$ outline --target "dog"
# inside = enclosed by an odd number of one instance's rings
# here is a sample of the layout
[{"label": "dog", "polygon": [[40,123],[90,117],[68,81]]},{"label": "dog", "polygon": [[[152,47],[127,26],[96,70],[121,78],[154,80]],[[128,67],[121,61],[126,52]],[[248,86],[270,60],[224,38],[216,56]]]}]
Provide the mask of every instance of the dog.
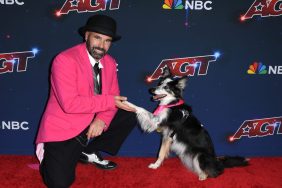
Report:
[{"label": "dog", "polygon": [[210,135],[197,118],[192,114],[192,108],[183,101],[182,93],[186,85],[187,77],[173,78],[168,68],[164,69],[158,86],[149,90],[152,95],[153,100],[159,101],[159,105],[155,112],[152,113],[127,101],[125,103],[131,107],[135,108],[138,121],[142,130],[146,132],[152,132],[156,130],[160,131],[162,134],[162,142],[156,162],[149,165],[149,168],[157,169],[169,155],[170,151],[173,151],[180,159],[185,166],[193,172],[197,174],[200,180],[204,180],[210,177],[214,178],[223,173],[224,169],[239,166],[248,166],[248,159],[238,156],[230,157],[232,156],[217,157],[214,148]]}]

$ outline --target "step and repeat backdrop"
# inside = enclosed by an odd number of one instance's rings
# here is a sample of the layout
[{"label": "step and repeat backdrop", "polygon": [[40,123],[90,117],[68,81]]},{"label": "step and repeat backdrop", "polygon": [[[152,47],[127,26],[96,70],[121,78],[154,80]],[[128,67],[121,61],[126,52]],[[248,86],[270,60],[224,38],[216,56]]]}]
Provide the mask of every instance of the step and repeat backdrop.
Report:
[{"label": "step and repeat backdrop", "polygon": [[[273,156],[282,156],[282,138],[282,96],[282,0],[152,0],[148,1],[120,0],[43,0],[39,1],[23,0],[0,0],[0,15],[1,19],[0,44],[0,154],[34,155],[34,143],[40,120],[48,98],[49,88],[49,76],[52,59],[60,52],[83,41],[78,33],[78,29],[85,24],[89,16],[96,14],[104,14],[114,17],[118,24],[118,33],[123,37],[120,41],[113,43],[109,53],[117,60],[119,82],[122,95],[127,96],[129,101],[152,111],[156,108],[157,103],[150,100],[149,88],[154,87],[157,83],[163,67],[168,66],[172,69],[175,76],[188,76],[188,80],[184,95],[185,102],[191,105],[195,114],[210,133],[218,155]],[[119,153],[120,156],[156,156],[159,147],[161,137],[159,133],[145,134],[137,126],[125,142]]]}]

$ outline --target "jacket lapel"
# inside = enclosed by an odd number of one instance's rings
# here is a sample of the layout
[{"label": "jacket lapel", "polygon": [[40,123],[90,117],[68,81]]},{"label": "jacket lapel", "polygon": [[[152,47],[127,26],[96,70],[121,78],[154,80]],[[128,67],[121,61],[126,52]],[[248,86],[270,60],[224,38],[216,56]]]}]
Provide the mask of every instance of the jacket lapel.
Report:
[{"label": "jacket lapel", "polygon": [[85,74],[87,78],[89,85],[92,91],[94,92],[93,74],[93,72],[92,68],[88,55],[86,47],[86,45],[84,42],[81,46],[80,50],[80,54],[81,60],[80,62],[82,66],[82,70]]}]

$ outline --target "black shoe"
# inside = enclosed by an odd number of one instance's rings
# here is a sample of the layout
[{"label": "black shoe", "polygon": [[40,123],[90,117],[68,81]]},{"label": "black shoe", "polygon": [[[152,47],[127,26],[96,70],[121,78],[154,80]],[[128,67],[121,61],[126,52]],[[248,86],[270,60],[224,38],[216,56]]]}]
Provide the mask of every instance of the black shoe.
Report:
[{"label": "black shoe", "polygon": [[80,157],[79,161],[83,163],[89,163],[93,164],[97,167],[101,169],[109,170],[114,169],[117,167],[117,164],[111,161],[105,160],[104,160],[98,152],[93,152],[95,153],[88,154],[84,152],[82,152],[80,156]]}]

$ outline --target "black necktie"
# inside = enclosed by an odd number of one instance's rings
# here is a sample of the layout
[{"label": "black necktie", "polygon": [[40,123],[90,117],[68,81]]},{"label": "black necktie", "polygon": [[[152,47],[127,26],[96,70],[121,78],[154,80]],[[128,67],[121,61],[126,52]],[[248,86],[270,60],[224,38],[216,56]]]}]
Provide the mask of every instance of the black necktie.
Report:
[{"label": "black necktie", "polygon": [[[94,90],[95,94],[101,94],[101,77],[100,72],[99,63],[95,63],[94,68],[93,66],[94,75],[94,79],[93,77],[94,81]],[[100,78],[100,83],[98,79]]]}]

